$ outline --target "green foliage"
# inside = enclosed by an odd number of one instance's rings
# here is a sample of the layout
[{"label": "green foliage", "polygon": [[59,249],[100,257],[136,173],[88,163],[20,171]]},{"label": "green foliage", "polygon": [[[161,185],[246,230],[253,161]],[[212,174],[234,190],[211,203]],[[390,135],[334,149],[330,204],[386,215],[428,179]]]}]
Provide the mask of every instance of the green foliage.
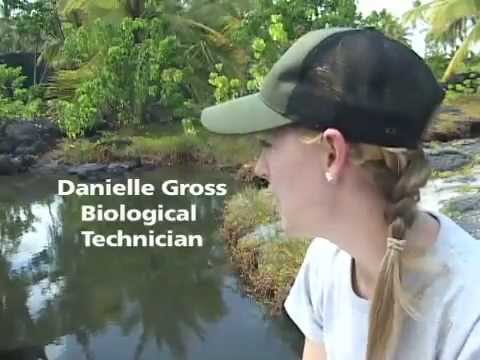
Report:
[{"label": "green foliage", "polygon": [[[86,80],[76,89],[72,100],[59,100],[58,105],[61,126],[71,138],[81,136],[96,126],[103,116],[114,114],[119,124],[140,123],[143,119],[145,108],[153,99],[159,99],[165,107],[175,109],[181,115],[185,110],[184,106],[187,99],[182,88],[184,77],[191,72],[179,55],[180,51],[177,39],[173,36],[163,36],[161,30],[162,23],[157,19],[148,20],[125,18],[118,30],[111,25],[101,24],[100,20],[96,21],[97,27],[93,36],[97,49],[88,52],[90,33],[81,28],[67,36],[66,42],[68,50],[67,55],[73,60],[77,54],[83,53],[85,57],[80,62],[86,61],[93,56],[97,59],[104,59],[96,69],[93,77]],[[142,42],[137,41],[136,35],[141,32],[144,38]]]},{"label": "green foliage", "polygon": [[459,72],[459,68],[469,57],[473,49],[474,44],[480,40],[480,6],[478,1],[466,0],[435,0],[424,3],[417,2],[412,10],[411,10],[404,15],[405,22],[415,24],[420,20],[426,22],[430,25],[430,31],[427,37],[429,42],[433,42],[436,46],[440,45],[444,47],[444,53],[451,52],[449,63],[443,74],[442,79],[444,81],[448,80],[454,73]]},{"label": "green foliage", "polygon": [[437,52],[435,53],[427,53],[424,59],[426,62],[430,67],[433,73],[437,79],[440,79],[447,68],[448,66],[449,61],[448,57],[444,54]]},{"label": "green foliage", "polygon": [[378,12],[374,11],[362,20],[361,23],[364,26],[370,26],[375,28],[383,32],[388,36],[401,42],[410,47],[409,39],[407,37],[409,34],[406,26],[401,23],[399,19],[398,19],[384,9]]},{"label": "green foliage", "polygon": [[4,64],[0,64],[0,118],[4,120],[7,119],[22,118],[31,119],[40,114],[42,110],[42,101],[37,97],[36,88],[27,89],[22,86],[26,78],[26,77],[21,74],[21,68],[8,67]]},{"label": "green foliage", "polygon": [[83,136],[103,122],[109,122],[116,127],[141,123],[146,119],[151,119],[150,105],[156,103],[173,112],[174,120],[182,120],[186,134],[197,134],[196,125],[200,109],[213,102],[221,102],[258,91],[267,73],[282,54],[298,37],[311,30],[336,26],[374,26],[401,41],[407,42],[407,30],[387,11],[375,12],[363,19],[357,11],[355,0],[287,0],[225,1],[195,0],[185,1],[171,0],[127,1],[57,0],[41,0],[35,1],[15,0],[12,18],[19,30],[35,49],[40,42],[42,51],[55,68],[55,79],[49,86],[48,96],[55,99],[51,111],[58,119],[59,124],[71,138]]},{"label": "green foliage", "polygon": [[[56,56],[63,40],[63,36],[62,23],[57,12],[56,0],[10,0],[10,18],[2,24],[0,22],[0,27],[6,34],[0,40],[0,49],[9,49],[6,51],[26,51],[33,52],[40,55],[38,62],[43,61],[48,61],[53,62]],[[37,80],[37,75],[35,70],[34,80]]]},{"label": "green foliage", "polygon": [[245,54],[248,66],[242,74],[234,74],[218,64],[211,71],[209,82],[214,88],[214,97],[217,102],[221,102],[258,91],[262,84],[264,78],[276,61],[297,38],[311,30],[339,26],[374,26],[388,35],[407,44],[408,46],[407,29],[398,20],[386,11],[375,12],[363,20],[357,12],[355,1],[351,0],[338,1],[332,0],[317,1],[305,0],[290,1],[286,0],[263,0],[258,2],[258,6],[255,10],[246,14],[232,32],[227,34],[234,46],[250,50]]},{"label": "green foliage", "polygon": [[75,69],[90,61],[98,54],[100,50],[110,45],[115,45],[115,40],[118,36],[118,32],[114,26],[107,24],[100,20],[97,20],[92,27],[81,27],[77,28],[71,25],[67,25],[64,29],[65,35],[62,51],[62,59],[58,66],[64,69]]}]

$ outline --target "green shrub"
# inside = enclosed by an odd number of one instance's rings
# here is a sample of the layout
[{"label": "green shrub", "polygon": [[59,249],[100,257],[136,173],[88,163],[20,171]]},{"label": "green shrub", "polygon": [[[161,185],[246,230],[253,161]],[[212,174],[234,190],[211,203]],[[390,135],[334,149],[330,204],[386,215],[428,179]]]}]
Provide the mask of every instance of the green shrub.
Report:
[{"label": "green shrub", "polygon": [[21,67],[8,67],[4,64],[0,64],[0,118],[4,120],[19,118],[32,119],[41,114],[43,109],[43,103],[41,99],[36,96],[39,89],[33,87],[29,89],[23,87],[26,77],[22,75]]}]

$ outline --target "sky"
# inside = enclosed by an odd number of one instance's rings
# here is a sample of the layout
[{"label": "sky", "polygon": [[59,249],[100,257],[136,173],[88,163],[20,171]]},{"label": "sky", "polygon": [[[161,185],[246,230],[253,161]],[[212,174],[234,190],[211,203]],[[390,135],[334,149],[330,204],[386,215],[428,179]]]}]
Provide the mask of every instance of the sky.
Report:
[{"label": "sky", "polygon": [[[398,17],[400,17],[407,11],[413,7],[413,0],[357,0],[359,10],[363,15],[367,15],[374,10],[379,11],[385,8],[389,12]],[[424,40],[426,31],[425,27],[420,27],[420,26],[415,29],[410,29],[411,34],[410,37],[413,50],[423,57],[425,49],[425,42]]]}]

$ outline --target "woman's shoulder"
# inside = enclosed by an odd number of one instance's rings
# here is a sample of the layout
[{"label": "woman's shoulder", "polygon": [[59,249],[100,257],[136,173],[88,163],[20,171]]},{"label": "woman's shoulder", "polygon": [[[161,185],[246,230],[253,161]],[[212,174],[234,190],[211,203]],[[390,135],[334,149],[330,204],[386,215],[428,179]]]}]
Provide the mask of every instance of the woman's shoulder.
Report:
[{"label": "woman's shoulder", "polygon": [[[467,311],[472,317],[474,312],[479,316],[480,310],[477,305],[480,301],[480,288],[478,285],[478,274],[480,274],[480,240],[476,239],[466,231],[456,222],[447,215],[439,212],[431,212],[440,221],[440,229],[437,241],[433,253],[435,258],[441,265],[441,271],[437,273],[433,272],[434,280],[429,283],[438,285],[432,291],[438,293],[439,297],[444,303],[458,308],[461,313]],[[472,309],[466,309],[471,305]]]},{"label": "woman's shoulder", "polygon": [[316,237],[311,242],[306,252],[304,259],[304,267],[309,269],[313,276],[318,282],[317,284],[323,283],[324,287],[333,282],[336,275],[340,276],[345,271],[345,267],[348,263],[349,255],[335,244],[326,238]]},{"label": "woman's shoulder", "polygon": [[341,256],[343,252],[337,245],[325,238],[319,237],[315,237],[311,242],[308,248],[305,256],[305,260],[316,264],[323,267],[330,265],[340,256]]},{"label": "woman's shoulder", "polygon": [[[420,313],[425,313],[424,324],[427,333],[434,323],[439,324],[440,328],[440,337],[442,344],[447,344],[446,340],[448,337],[448,346],[444,346],[445,358],[466,359],[478,359],[480,346],[478,340],[473,344],[469,339],[469,345],[465,348],[464,343],[473,335],[478,336],[480,323],[480,289],[477,278],[480,273],[480,241],[476,239],[446,214],[429,211],[440,221],[440,230],[433,254],[435,259],[441,263],[440,271],[428,275],[423,282],[424,286],[420,288],[419,299],[426,299],[420,303]],[[472,345],[475,345],[475,356],[458,357],[459,351],[464,347],[462,354],[467,353]]]},{"label": "woman's shoulder", "polygon": [[[452,271],[463,272],[476,269],[480,269],[480,241],[476,239],[456,222],[447,215],[440,212],[430,212],[436,216],[440,223],[440,229],[435,250],[439,257],[446,262]],[[474,271],[471,275],[475,275]]]}]

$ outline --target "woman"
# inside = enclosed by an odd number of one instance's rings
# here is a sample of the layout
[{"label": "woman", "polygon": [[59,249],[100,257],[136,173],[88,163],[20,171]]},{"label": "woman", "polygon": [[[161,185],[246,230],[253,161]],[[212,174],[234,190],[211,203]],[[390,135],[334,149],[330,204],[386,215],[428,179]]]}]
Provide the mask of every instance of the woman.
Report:
[{"label": "woman", "polygon": [[314,237],[285,303],[286,311],[305,336],[303,360],[399,359],[404,360],[480,360],[480,289],[474,280],[480,272],[480,244],[445,215],[417,207],[419,190],[427,181],[431,171],[421,147],[421,139],[444,94],[426,64],[410,49],[372,29],[335,28],[310,32],[298,39],[273,67],[265,79],[260,92],[205,109],[202,113],[202,124],[216,133],[259,133],[264,147],[255,169],[257,174],[269,180],[271,188],[279,202],[282,225],[288,235]]}]

